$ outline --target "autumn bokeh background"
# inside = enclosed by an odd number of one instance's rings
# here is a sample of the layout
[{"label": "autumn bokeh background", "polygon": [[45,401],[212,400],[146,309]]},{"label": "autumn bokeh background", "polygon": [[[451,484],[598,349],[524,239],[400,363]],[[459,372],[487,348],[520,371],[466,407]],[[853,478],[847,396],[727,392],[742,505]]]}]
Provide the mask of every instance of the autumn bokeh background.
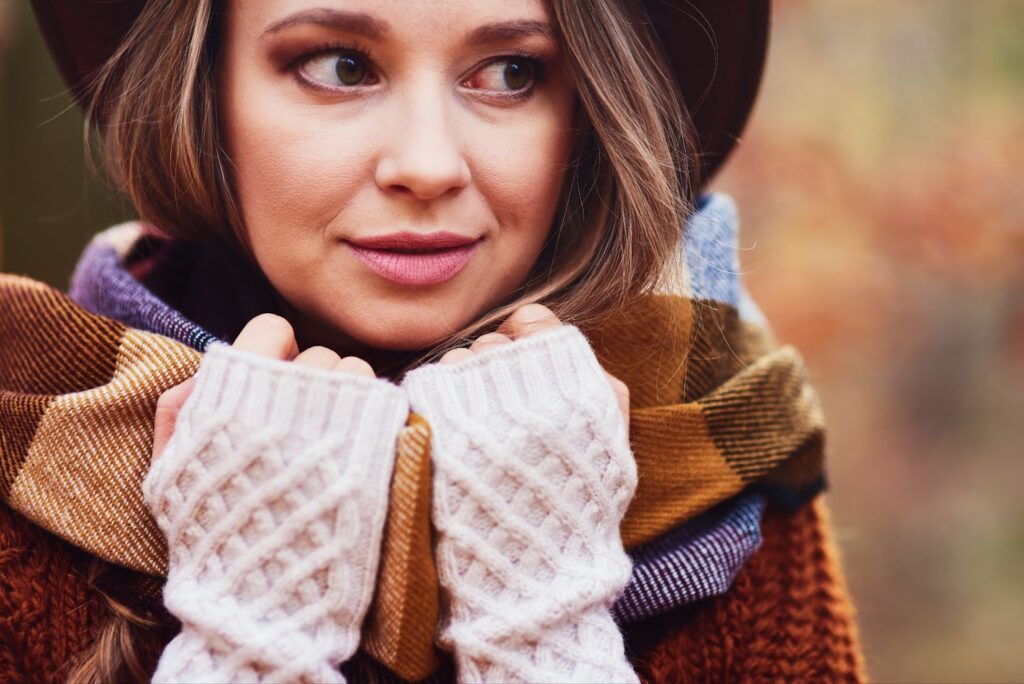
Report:
[{"label": "autumn bokeh background", "polygon": [[[744,278],[782,340],[801,348],[829,418],[833,518],[860,621],[870,673],[878,681],[1023,681],[1021,625],[1024,617],[1024,3],[1019,0],[858,0],[854,2],[783,0],[776,3],[774,32],[761,96],[742,147],[714,186],[734,195],[741,209]],[[0,0],[0,270],[25,273],[63,287],[88,236],[127,212],[106,187],[91,181],[82,164],[79,111],[70,106],[23,0]]]}]

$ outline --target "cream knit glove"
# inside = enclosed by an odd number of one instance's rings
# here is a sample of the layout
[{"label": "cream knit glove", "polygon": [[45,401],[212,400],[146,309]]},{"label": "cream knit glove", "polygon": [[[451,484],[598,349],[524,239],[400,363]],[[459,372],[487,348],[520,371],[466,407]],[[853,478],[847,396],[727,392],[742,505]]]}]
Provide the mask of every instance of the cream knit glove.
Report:
[{"label": "cream knit glove", "polygon": [[354,653],[375,582],[397,436],[408,415],[408,404],[400,389],[387,381],[319,370],[254,355],[217,344],[203,358],[193,392],[180,413],[170,442],[152,467],[143,484],[144,497],[168,541],[169,571],[164,593],[165,606],[182,621],[182,631],[163,651],[153,682],[344,682],[337,666]]},{"label": "cream knit glove", "polygon": [[432,364],[410,372],[403,383],[413,409],[433,425],[433,520],[439,534],[437,549],[438,572],[450,606],[438,640],[454,652],[461,682],[637,682],[609,608],[630,578],[631,563],[622,545],[618,526],[636,487],[636,468],[615,394],[585,337],[575,327],[566,325],[484,351],[475,357],[449,365]]}]

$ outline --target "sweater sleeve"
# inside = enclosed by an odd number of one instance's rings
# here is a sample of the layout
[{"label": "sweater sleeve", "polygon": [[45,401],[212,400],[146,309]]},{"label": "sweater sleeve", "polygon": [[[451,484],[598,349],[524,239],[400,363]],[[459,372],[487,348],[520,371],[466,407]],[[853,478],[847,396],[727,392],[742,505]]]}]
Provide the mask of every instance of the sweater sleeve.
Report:
[{"label": "sweater sleeve", "polygon": [[424,416],[434,428],[433,462],[434,466],[433,522],[438,531],[437,558],[439,577],[449,605],[438,640],[455,655],[459,681],[609,682],[638,681],[625,655],[622,636],[609,610],[631,575],[631,563],[621,544],[619,524],[636,487],[636,468],[615,394],[583,334],[573,326],[562,326],[480,353],[471,359],[449,365],[431,365],[410,372],[403,383],[414,411]]},{"label": "sweater sleeve", "polygon": [[409,409],[401,390],[387,381],[307,368],[216,345],[203,358],[192,395],[184,405],[165,453],[153,464],[143,484],[144,497],[168,541],[169,565],[164,604],[182,622],[182,631],[164,650],[152,681],[205,682],[255,681],[344,682],[337,666],[356,651],[361,623],[373,592],[397,435]]}]

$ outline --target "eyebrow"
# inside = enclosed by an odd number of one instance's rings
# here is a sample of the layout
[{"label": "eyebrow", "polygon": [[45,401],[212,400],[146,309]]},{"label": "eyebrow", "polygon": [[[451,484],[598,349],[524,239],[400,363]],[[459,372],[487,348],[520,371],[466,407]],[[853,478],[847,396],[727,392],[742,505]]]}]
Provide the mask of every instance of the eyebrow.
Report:
[{"label": "eyebrow", "polygon": [[[379,40],[389,33],[390,25],[386,22],[366,13],[323,8],[317,8],[296,13],[272,24],[263,33],[264,38],[296,25],[309,24],[360,35],[373,40]],[[554,34],[548,22],[524,19],[483,25],[470,32],[466,39],[466,45],[477,46],[535,36],[550,37]]]},{"label": "eyebrow", "polygon": [[263,38],[291,27],[304,24],[310,24],[363,36],[369,39],[379,40],[391,30],[388,23],[365,13],[323,8],[317,8],[296,13],[270,25],[263,33]]},{"label": "eyebrow", "polygon": [[484,45],[535,36],[551,37],[553,33],[551,27],[547,22],[531,20],[513,20],[515,21],[499,22],[483,25],[470,32],[466,39],[466,44],[472,46]]}]

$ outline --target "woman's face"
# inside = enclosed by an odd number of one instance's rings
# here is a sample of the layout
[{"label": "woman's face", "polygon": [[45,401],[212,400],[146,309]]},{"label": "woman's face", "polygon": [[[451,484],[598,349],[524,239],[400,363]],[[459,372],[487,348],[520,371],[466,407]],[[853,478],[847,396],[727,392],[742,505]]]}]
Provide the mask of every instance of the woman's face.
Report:
[{"label": "woman's face", "polygon": [[296,329],[305,341],[336,346],[354,345],[397,350],[423,349],[486,313],[524,282],[552,226],[571,149],[576,95],[558,60],[558,45],[545,2],[535,0],[234,0],[229,3],[219,77],[222,123],[247,233],[259,266],[294,311]]}]

